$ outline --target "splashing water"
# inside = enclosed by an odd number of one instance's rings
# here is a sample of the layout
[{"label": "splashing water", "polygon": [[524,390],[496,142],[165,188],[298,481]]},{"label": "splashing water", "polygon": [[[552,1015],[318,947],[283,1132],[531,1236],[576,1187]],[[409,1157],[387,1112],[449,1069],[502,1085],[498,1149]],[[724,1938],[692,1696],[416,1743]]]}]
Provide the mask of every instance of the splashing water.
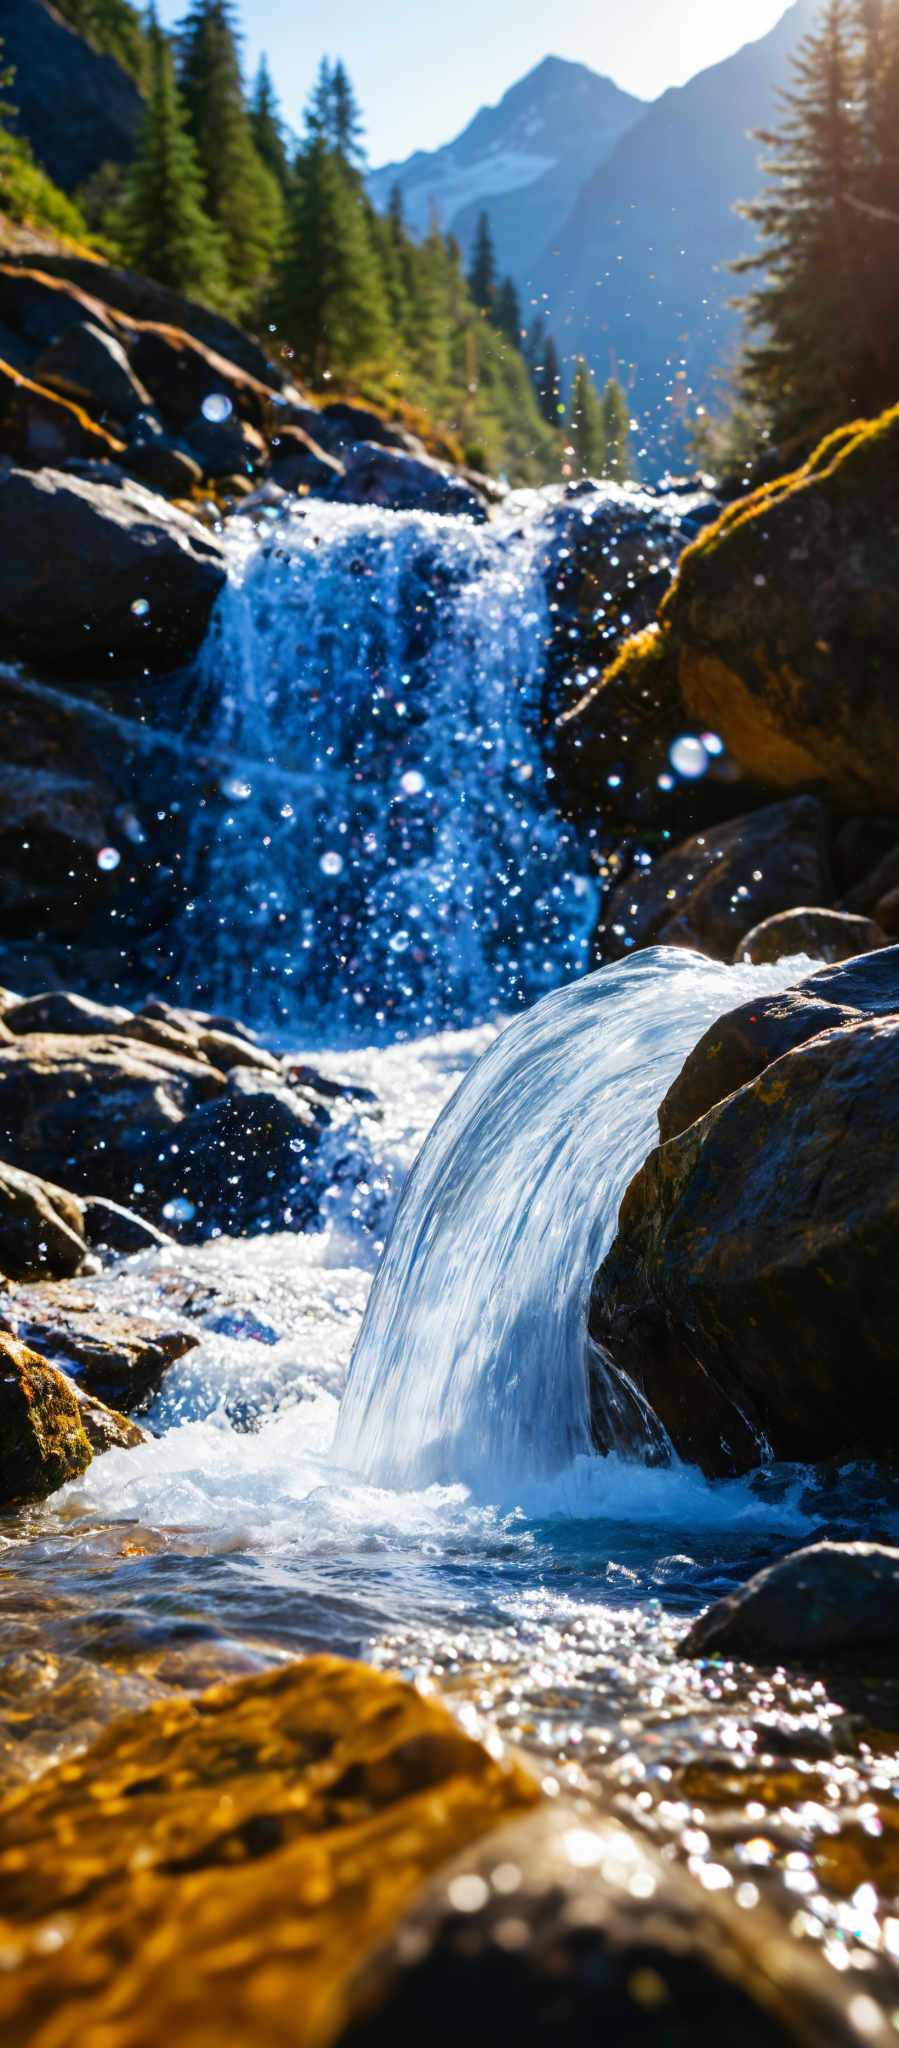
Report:
[{"label": "splashing water", "polygon": [[540,746],[540,699],[549,620],[544,580],[548,507],[526,493],[486,527],[450,517],[308,503],[259,533],[248,520],[230,539],[230,572],[189,697],[194,727],[228,748],[234,766],[220,785],[226,816],[198,827],[194,849],[197,899],[186,941],[183,985],[193,993],[213,975],[215,1002],[250,1009],[255,1019],[382,1030],[464,1024],[531,1001],[555,982],[585,971],[599,903],[586,852],[554,810]]},{"label": "splashing water", "polygon": [[386,1486],[462,1481],[490,1500],[514,1497],[591,1449],[586,1392],[587,1305],[592,1275],[613,1235],[618,1206],[630,1178],[657,1140],[656,1108],[692,1046],[718,1015],[751,995],[787,986],[796,979],[796,961],[767,968],[726,968],[699,956],[659,947],[553,993],[498,1037],[442,1113],[411,1175],[367,1307],[340,1416],[336,1448],[339,1460]]}]

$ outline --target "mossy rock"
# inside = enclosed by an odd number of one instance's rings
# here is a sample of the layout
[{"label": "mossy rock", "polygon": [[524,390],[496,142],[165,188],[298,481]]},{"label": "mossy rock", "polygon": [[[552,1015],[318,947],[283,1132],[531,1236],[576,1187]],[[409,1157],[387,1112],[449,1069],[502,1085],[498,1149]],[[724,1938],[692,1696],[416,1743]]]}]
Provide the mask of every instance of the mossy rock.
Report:
[{"label": "mossy rock", "polygon": [[727,510],[682,556],[676,579],[660,607],[658,627],[632,639],[570,720],[565,746],[580,746],[582,763],[595,762],[598,786],[612,742],[623,737],[632,752],[635,784],[651,784],[678,732],[712,730],[720,736],[735,767],[750,785],[770,791],[810,791],[846,810],[893,809],[899,753],[899,574],[899,411],[898,406],[874,421],[860,422],[827,438],[804,466]]},{"label": "mossy rock", "polygon": [[75,1393],[60,1371],[6,1333],[0,1330],[0,1508],[44,1497],[84,1471],[91,1461],[92,1454]]}]

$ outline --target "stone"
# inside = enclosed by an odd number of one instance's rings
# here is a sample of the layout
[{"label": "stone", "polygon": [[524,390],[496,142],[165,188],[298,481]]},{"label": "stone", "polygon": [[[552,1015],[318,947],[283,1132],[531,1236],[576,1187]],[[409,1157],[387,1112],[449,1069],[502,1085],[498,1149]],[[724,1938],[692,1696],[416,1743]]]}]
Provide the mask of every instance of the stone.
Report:
[{"label": "stone", "polygon": [[98,52],[53,9],[35,0],[3,0],[4,62],[14,66],[16,116],[11,125],[30,142],[37,160],[56,184],[71,193],[105,163],[129,164],[145,109],[137,83],[113,57]]},{"label": "stone", "polygon": [[156,1168],[161,1193],[166,1196],[163,1214],[170,1203],[188,1203],[191,1211],[179,1235],[205,1236],[211,1228],[231,1233],[282,1212],[287,1198],[294,1226],[309,1222],[317,1210],[317,1192],[309,1183],[309,1161],[329,1123],[329,1108],[276,1075],[246,1064],[229,1069],[226,1092],[193,1111],[182,1126],[178,1155]]},{"label": "stone", "polygon": [[743,937],[763,920],[784,910],[814,902],[827,905],[833,894],[829,865],[827,818],[822,805],[813,797],[801,796],[707,828],[671,851],[661,854],[615,887],[604,906],[597,938],[603,957],[614,958],[636,948],[658,943],[693,947],[730,963]]},{"label": "stone", "polygon": [[159,1391],[169,1365],[197,1346],[197,1335],[181,1327],[162,1324],[150,1317],[115,1313],[88,1291],[81,1293],[66,1288],[36,1287],[17,1289],[7,1304],[7,1313],[22,1340],[71,1374],[88,1396],[125,1414],[147,1407]]},{"label": "stone", "polygon": [[317,419],[320,443],[331,451],[341,452],[363,442],[400,452],[419,458],[427,458],[427,452],[420,438],[397,422],[389,421],[370,409],[344,401],[333,401],[322,407]]},{"label": "stone", "polygon": [[114,1256],[129,1256],[154,1247],[164,1247],[173,1244],[171,1236],[131,1210],[105,1197],[91,1195],[82,1198],[85,1240],[92,1250]]},{"label": "stone", "polygon": [[[0,2026],[6,2039],[39,2044],[52,2024],[56,2047],[148,2048],[169,2039],[186,2048],[227,2040],[235,2048],[326,2048],[353,2015],[351,1983],[360,1960],[392,1931],[403,1908],[443,1862],[540,1798],[527,1772],[466,1735],[444,1706],[394,1677],[329,1656],[317,1656],[120,1718],[95,1743],[8,1795],[0,1806],[0,1889],[4,1948],[21,1954],[21,1966],[0,1976]],[[66,1930],[58,1945],[36,1937],[57,1924]]]},{"label": "stone", "polygon": [[35,1032],[75,1036],[95,1036],[103,1032],[116,1032],[131,1021],[132,1013],[122,1005],[103,1005],[72,991],[55,990],[18,1000],[5,1008],[4,1021],[17,1037]]},{"label": "stone", "polygon": [[0,361],[0,448],[17,461],[36,466],[57,466],[70,460],[111,460],[121,454],[124,444],[91,421],[81,408]]},{"label": "stone", "polygon": [[238,476],[242,485],[252,476],[260,475],[267,470],[269,459],[267,443],[257,429],[235,413],[223,422],[209,421],[199,414],[184,427],[186,442],[205,479],[224,482]]},{"label": "stone", "polygon": [[737,1658],[768,1666],[787,1664],[811,1669],[849,1664],[856,1676],[883,1663],[894,1672],[899,1631],[899,1549],[864,1542],[844,1543],[825,1541],[795,1552],[764,1569],[730,1595],[714,1603],[692,1627],[680,1647],[684,1656]]},{"label": "stone", "polygon": [[888,943],[887,935],[873,919],[851,915],[837,910],[802,906],[775,914],[753,927],[737,945],[735,960],[762,964],[801,955],[832,962],[859,956]]},{"label": "stone", "polygon": [[488,515],[481,499],[445,465],[421,457],[415,458],[373,444],[361,443],[348,448],[344,454],[345,474],[333,481],[328,493],[329,498],[343,503],[380,505],[396,510],[418,510],[465,516],[482,521]]},{"label": "stone", "polygon": [[36,474],[15,468],[0,479],[0,523],[5,537],[0,566],[0,655],[20,657],[71,673],[142,674],[145,669],[171,669],[195,651],[205,633],[212,605],[226,578],[221,543],[187,515],[130,481],[118,488],[89,483],[48,468]]},{"label": "stone", "polygon": [[129,473],[150,490],[160,492],[165,498],[188,499],[201,487],[203,474],[200,464],[188,453],[167,440],[154,438],[130,443],[124,457]]},{"label": "stone", "polygon": [[[109,333],[115,332],[114,323],[100,299],[94,296],[89,285],[86,291],[41,269],[33,269],[0,261],[0,320],[36,350],[46,348],[74,324],[87,322]],[[104,266],[93,264],[88,267],[92,275],[102,284]]]},{"label": "stone", "polygon": [[80,1387],[75,1387],[83,1428],[93,1454],[97,1455],[113,1449],[132,1449],[151,1440],[149,1434],[130,1418],[105,1405]]},{"label": "stone", "polygon": [[880,907],[889,900],[899,885],[899,844],[892,844],[873,865],[847,893],[845,899],[846,910],[875,917]]},{"label": "stone", "polygon": [[812,995],[800,987],[769,997],[757,996],[719,1018],[701,1037],[658,1108],[658,1123],[662,1144],[676,1137],[714,1106],[753,1080],[781,1056],[825,1032],[850,1026],[861,1020],[863,1013],[859,1007]]},{"label": "stone", "polygon": [[167,425],[181,431],[202,415],[203,402],[215,397],[228,400],[234,416],[259,430],[267,427],[272,419],[277,395],[271,386],[236,366],[234,362],[181,329],[156,322],[144,321],[132,323],[130,353],[132,370],[149,391]]},{"label": "stone", "polygon": [[895,681],[899,626],[899,585],[895,572],[899,540],[899,414],[898,406],[876,420],[854,423],[829,437],[801,469],[758,490],[732,507],[682,555],[674,584],[660,606],[658,625],[625,646],[593,695],[592,719],[605,727],[631,716],[663,752],[679,732],[719,734],[745,779],[768,792],[810,790],[844,812],[892,811],[896,802],[895,762],[899,748]]},{"label": "stone", "polygon": [[[895,1370],[895,1333],[899,1302],[899,1157],[893,1105],[899,1100],[899,1014],[864,1016],[795,1046],[652,1153],[632,1181],[621,1204],[616,1239],[594,1278],[589,1317],[590,1336],[654,1410],[677,1454],[714,1476],[749,1470],[769,1458],[800,1461],[893,1458],[899,1451],[899,1390]],[[813,997],[824,983],[848,1002],[869,981],[876,1002],[879,962],[896,967],[896,948],[830,969],[805,987]],[[880,969],[880,1000],[889,974]]]},{"label": "stone", "polygon": [[90,322],[80,322],[67,328],[36,361],[33,372],[36,381],[57,391],[95,417],[109,414],[120,429],[126,426],[151,404],[149,393],[134,375],[121,342],[108,332]]},{"label": "stone", "polygon": [[104,315],[128,342],[138,326],[180,331],[271,390],[278,404],[283,404],[292,391],[281,370],[247,332],[228,317],[141,274],[111,265],[96,257],[57,249],[41,258],[43,274],[101,302]]},{"label": "stone", "polygon": [[87,1469],[92,1453],[82,1422],[79,1402],[61,1372],[0,1328],[0,1506],[5,1508],[20,1502],[41,1499]]},{"label": "stone", "polygon": [[16,1280],[43,1277],[64,1278],[78,1273],[87,1251],[83,1205],[75,1196],[36,1175],[0,1161],[0,1274]]},{"label": "stone", "polygon": [[325,489],[343,473],[341,464],[333,455],[327,454],[300,426],[282,426],[271,439],[271,476],[273,481],[284,489],[292,491],[303,488],[314,493]]}]

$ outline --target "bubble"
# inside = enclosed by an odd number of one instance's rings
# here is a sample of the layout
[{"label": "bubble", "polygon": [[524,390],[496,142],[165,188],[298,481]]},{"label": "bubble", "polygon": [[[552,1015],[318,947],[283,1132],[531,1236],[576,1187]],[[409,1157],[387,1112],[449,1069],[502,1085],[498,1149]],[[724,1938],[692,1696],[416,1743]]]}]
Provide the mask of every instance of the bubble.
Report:
[{"label": "bubble", "polygon": [[230,799],[241,801],[247,800],[252,795],[252,785],[238,776],[232,776],[224,779],[221,784],[222,793]]},{"label": "bubble", "polygon": [[657,786],[662,790],[667,792],[673,790],[675,786],[675,779],[671,774],[664,772],[657,777]]},{"label": "bubble", "polygon": [[233,410],[232,401],[223,393],[211,393],[202,401],[201,410],[205,419],[213,424],[224,423],[231,415]]},{"label": "bubble", "polygon": [[195,1205],[182,1195],[172,1199],[163,1205],[162,1214],[167,1221],[180,1222],[187,1222],[193,1219],[196,1213]]},{"label": "bubble", "polygon": [[325,851],[320,860],[319,865],[321,872],[327,876],[336,876],[341,873],[344,865],[343,858],[336,850]]},{"label": "bubble", "polygon": [[149,601],[145,598],[138,598],[132,602],[130,608],[132,615],[138,618],[144,618],[148,616],[150,612],[150,606]]},{"label": "bubble", "polygon": [[724,753],[724,742],[718,734],[710,731],[702,732],[701,739],[702,744],[709,755],[717,758]]},{"label": "bubble", "polygon": [[104,872],[112,872],[119,866],[121,858],[119,851],[111,846],[103,846],[97,854],[97,866]]},{"label": "bubble", "polygon": [[413,796],[420,794],[425,788],[425,779],[420,771],[412,769],[406,771],[400,778],[401,787],[406,795]]},{"label": "bubble", "polygon": [[702,740],[695,736],[683,735],[673,743],[669,750],[669,759],[677,774],[686,779],[697,779],[704,775],[708,767],[709,756]]},{"label": "bubble", "polygon": [[404,930],[400,930],[393,935],[389,942],[389,949],[395,954],[399,954],[407,950],[410,943],[409,933]]}]

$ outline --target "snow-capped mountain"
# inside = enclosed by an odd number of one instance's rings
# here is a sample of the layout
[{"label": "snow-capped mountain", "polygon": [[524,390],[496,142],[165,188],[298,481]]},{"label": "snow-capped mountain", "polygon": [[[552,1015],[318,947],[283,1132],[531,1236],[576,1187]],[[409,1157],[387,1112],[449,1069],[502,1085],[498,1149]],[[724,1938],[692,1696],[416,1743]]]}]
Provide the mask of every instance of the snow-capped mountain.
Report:
[{"label": "snow-capped mountain", "polygon": [[482,108],[457,140],[434,152],[418,152],[403,163],[391,163],[369,174],[368,187],[376,208],[385,210],[393,185],[400,185],[406,223],[416,237],[426,232],[434,209],[442,231],[457,234],[467,254],[480,210],[488,210],[500,269],[524,285],[537,255],[570,211],[582,182],[595,170],[644,111],[644,103],[582,65],[550,56],[507,92],[497,106]]}]

